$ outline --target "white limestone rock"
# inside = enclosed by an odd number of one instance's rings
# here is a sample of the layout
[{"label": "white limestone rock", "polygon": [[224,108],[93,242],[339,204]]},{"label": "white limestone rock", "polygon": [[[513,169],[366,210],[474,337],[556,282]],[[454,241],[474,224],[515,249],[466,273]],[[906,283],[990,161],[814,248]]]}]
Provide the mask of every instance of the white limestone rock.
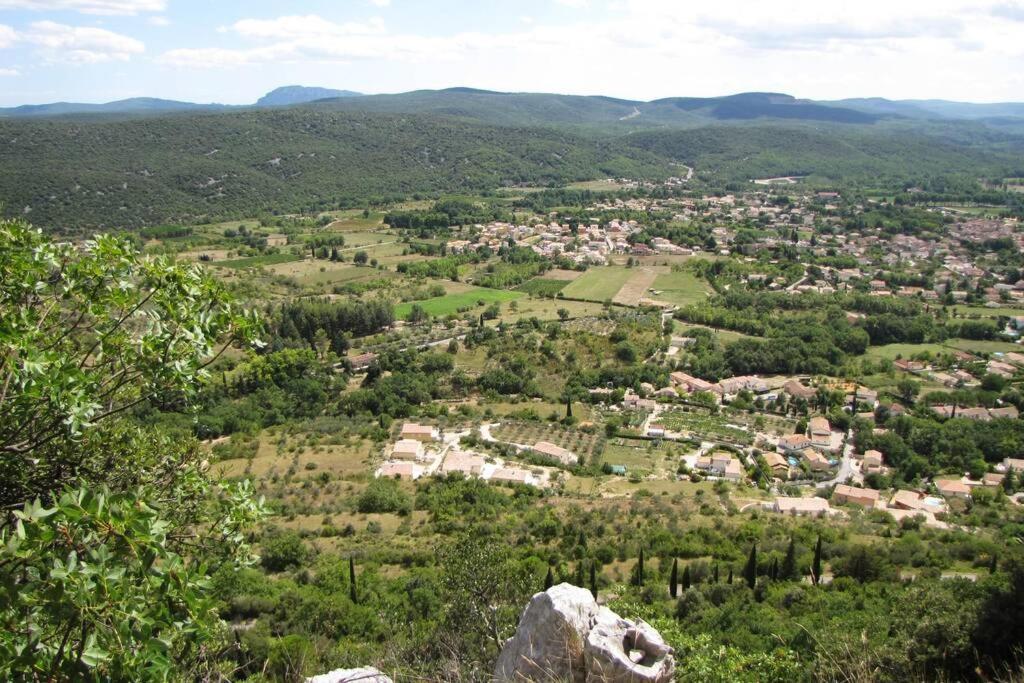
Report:
[{"label": "white limestone rock", "polygon": [[607,608],[599,606],[588,590],[561,583],[542,593],[534,595],[520,619],[515,636],[505,643],[495,668],[495,679],[499,681],[572,681],[576,683],[666,683],[672,680],[675,670],[673,651],[653,628],[643,622],[636,623],[623,619]]},{"label": "white limestone rock", "polygon": [[606,607],[602,607],[593,626],[587,635],[584,651],[588,682],[631,683],[661,683],[673,680],[675,669],[673,650],[653,627],[643,621],[633,622],[620,617]]},{"label": "white limestone rock", "polygon": [[306,683],[393,683],[392,679],[373,667],[362,667],[351,669],[338,669],[306,679]]},{"label": "white limestone rock", "polygon": [[585,675],[583,650],[585,637],[598,613],[598,605],[588,590],[564,583],[552,587],[545,592],[535,594],[521,616],[515,635],[503,647],[495,667],[495,678],[501,681],[571,680],[580,683],[584,683]]}]

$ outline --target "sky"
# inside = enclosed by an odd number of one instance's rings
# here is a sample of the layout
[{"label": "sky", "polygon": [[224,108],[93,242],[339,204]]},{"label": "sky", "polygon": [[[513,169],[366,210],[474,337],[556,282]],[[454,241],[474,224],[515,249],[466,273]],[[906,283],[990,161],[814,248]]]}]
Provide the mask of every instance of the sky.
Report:
[{"label": "sky", "polygon": [[277,86],[297,84],[379,93],[462,86],[496,90],[596,94],[643,100],[674,96],[713,96],[749,91],[781,92],[813,99],[878,96],[894,99],[938,98],[980,102],[1024,101],[1024,0],[667,0],[292,0],[288,2],[212,0],[0,0],[0,106],[58,101],[99,102],[141,96],[246,105]]}]

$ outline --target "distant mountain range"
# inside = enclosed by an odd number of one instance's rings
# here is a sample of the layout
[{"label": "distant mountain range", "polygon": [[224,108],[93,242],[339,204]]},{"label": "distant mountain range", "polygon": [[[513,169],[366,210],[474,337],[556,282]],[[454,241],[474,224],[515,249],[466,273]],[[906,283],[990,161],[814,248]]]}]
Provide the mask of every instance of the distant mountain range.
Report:
[{"label": "distant mountain range", "polygon": [[302,86],[284,86],[276,89],[263,96],[254,105],[259,107],[296,105],[323,99],[346,97],[356,97],[363,94],[354,91]]},{"label": "distant mountain range", "polygon": [[[952,121],[976,121],[992,125],[1024,127],[1024,101],[983,104],[936,99],[896,100],[873,97],[818,101],[769,92],[749,92],[719,97],[674,97],[644,101],[610,97],[521,92],[499,92],[469,88],[450,88],[368,96],[354,91],[293,85],[271,90],[247,108],[307,105],[334,111],[392,114],[425,114],[463,119],[497,125],[575,125],[630,129],[695,126],[718,122],[776,119],[848,124],[872,124],[881,120]],[[147,97],[137,97],[98,104],[67,102],[22,105],[0,110],[0,117],[45,117],[91,115],[115,115],[130,116],[246,109],[246,105],[205,104]]]},{"label": "distant mountain range", "polygon": [[[539,93],[508,93],[466,88],[414,91],[396,94],[364,95],[353,91],[301,86],[284,86],[266,94],[249,107],[311,106],[333,110],[409,114],[431,114],[503,125],[583,125],[632,129],[652,127],[705,125],[710,122],[747,121],[758,119],[798,120],[848,124],[871,124],[883,119],[903,119],[937,121],[975,121],[1004,126],[1024,126],[1024,103],[979,104],[939,100],[889,100],[881,98],[855,98],[832,101],[814,101],[777,93],[746,93],[710,98],[681,97],[660,99],[647,102],[599,96],[582,96]],[[216,104],[202,104],[152,98],[136,98],[101,104],[70,103],[65,102],[0,109],[0,117],[73,116],[83,114],[110,114],[131,115],[224,110],[245,107]]]}]

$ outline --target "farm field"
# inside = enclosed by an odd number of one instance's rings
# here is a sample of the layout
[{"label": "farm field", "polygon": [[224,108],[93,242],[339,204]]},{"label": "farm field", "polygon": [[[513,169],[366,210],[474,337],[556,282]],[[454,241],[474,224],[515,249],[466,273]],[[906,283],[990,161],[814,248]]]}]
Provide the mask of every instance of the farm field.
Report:
[{"label": "farm field", "polygon": [[541,278],[534,278],[518,286],[515,290],[536,296],[554,296],[563,290],[570,282],[564,280]]},{"label": "farm field", "polygon": [[619,266],[603,266],[590,269],[580,277],[568,285],[563,291],[565,297],[602,302],[615,297],[619,291],[633,275],[633,270]]},{"label": "farm field", "polygon": [[982,306],[976,306],[958,305],[951,308],[956,314],[966,316],[975,316],[996,318],[999,317],[1013,317],[1024,316],[1024,308],[1018,307],[1005,307],[993,308]]},{"label": "farm field", "polygon": [[567,449],[580,457],[582,464],[588,464],[601,453],[604,447],[604,436],[596,432],[589,432],[578,429],[564,427],[558,424],[539,422],[506,422],[492,429],[492,435],[502,441],[530,446],[540,441],[545,441]]},{"label": "farm field", "polygon": [[955,349],[975,353],[986,353],[984,354],[997,353],[1021,352],[1024,348],[1020,345],[1009,342],[959,339],[950,339],[945,342],[945,346]]},{"label": "farm field", "polygon": [[710,286],[690,272],[680,270],[661,274],[654,280],[653,287],[659,293],[650,295],[653,299],[667,302],[682,306],[698,303],[706,299],[711,290]]},{"label": "farm field", "polygon": [[212,265],[224,268],[237,269],[268,266],[297,261],[302,257],[293,254],[277,253],[222,261],[213,263]]},{"label": "farm field", "polygon": [[665,271],[664,267],[643,266],[633,270],[629,278],[613,298],[614,303],[627,306],[637,306],[642,299],[649,298],[649,290],[657,278]]},{"label": "farm field", "polygon": [[430,316],[445,316],[462,310],[485,306],[494,303],[503,303],[515,300],[525,295],[520,292],[482,288],[474,288],[464,292],[454,293],[417,302],[409,302],[398,304],[395,308],[395,316],[399,319],[407,319],[414,305],[419,304]]},{"label": "farm field", "polygon": [[865,354],[866,357],[876,360],[882,359],[893,360],[900,358],[906,359],[923,352],[929,352],[933,354],[937,354],[951,351],[949,349],[940,344],[931,343],[923,344],[913,344],[900,343],[878,346],[873,346],[868,348]]}]

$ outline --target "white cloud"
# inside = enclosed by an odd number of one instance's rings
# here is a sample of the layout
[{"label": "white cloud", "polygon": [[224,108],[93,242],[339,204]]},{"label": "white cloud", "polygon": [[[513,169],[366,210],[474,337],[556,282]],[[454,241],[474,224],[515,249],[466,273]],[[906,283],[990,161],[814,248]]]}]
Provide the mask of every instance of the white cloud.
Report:
[{"label": "white cloud", "polygon": [[[380,18],[339,23],[317,15],[284,16],[268,19],[243,19],[220,29],[226,37],[214,47],[174,49],[158,57],[161,63],[183,67],[233,67],[282,63],[328,69],[326,65],[365,62],[350,76],[365,79],[361,89],[399,90],[465,84],[491,89],[597,93],[644,99],[677,95],[709,95],[751,90],[774,90],[821,98],[863,95],[899,97],[954,96],[984,99],[1020,97],[1012,92],[1019,80],[978,78],[977,73],[1024,73],[1024,22],[1016,21],[1007,7],[1017,8],[1024,0],[862,0],[855,5],[837,0],[780,0],[758,4],[743,0],[608,0],[570,17],[538,13],[530,23],[523,18],[510,27],[451,34],[394,32]],[[585,0],[551,0],[578,6]]]},{"label": "white cloud", "polygon": [[170,20],[163,16],[158,15],[149,18],[147,23],[153,26],[160,27],[165,27],[171,24]]},{"label": "white cloud", "polygon": [[19,39],[39,47],[45,59],[56,62],[95,63],[114,61],[127,61],[134,55],[143,53],[145,48],[143,43],[133,38],[102,29],[90,27],[74,27],[50,21],[32,22],[29,30],[19,35]]},{"label": "white cloud", "polygon": [[144,12],[160,12],[166,9],[166,0],[0,0],[0,9],[17,9],[41,11],[75,11],[86,14],[107,15],[133,15]]},{"label": "white cloud", "polygon": [[0,24],[0,49],[11,46],[17,40],[17,35],[13,28]]},{"label": "white cloud", "polygon": [[371,4],[377,7],[383,8],[391,5],[391,0],[370,0]]},{"label": "white cloud", "polygon": [[0,68],[0,77],[12,77],[20,75],[18,69],[6,68]]}]

